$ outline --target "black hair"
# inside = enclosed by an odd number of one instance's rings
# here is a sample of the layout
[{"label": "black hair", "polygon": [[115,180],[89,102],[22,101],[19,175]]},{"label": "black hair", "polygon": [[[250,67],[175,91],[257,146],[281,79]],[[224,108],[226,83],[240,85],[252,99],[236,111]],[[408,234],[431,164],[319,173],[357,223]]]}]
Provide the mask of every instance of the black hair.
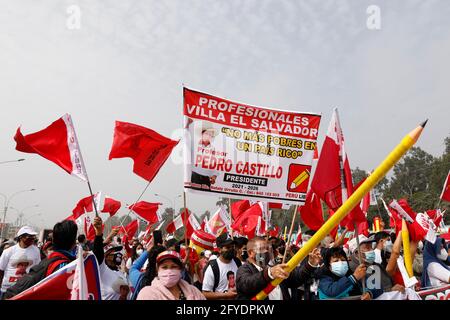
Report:
[{"label": "black hair", "polygon": [[165,247],[161,245],[157,245],[151,248],[148,257],[148,263],[141,282],[141,288],[144,288],[146,286],[150,286],[153,280],[156,276],[157,274],[156,259],[159,254],[165,251],[166,251],[166,247]]},{"label": "black hair", "polygon": [[315,235],[316,231],[312,230],[307,230],[307,231],[303,233],[306,235],[311,236],[311,237]]},{"label": "black hair", "polygon": [[167,240],[166,243],[166,247],[169,248],[176,245],[177,244],[177,240],[174,238]]},{"label": "black hair", "polygon": [[388,233],[384,231],[381,231],[375,234],[375,239],[377,244],[382,240],[387,238],[391,238],[390,237],[389,233]]},{"label": "black hair", "polygon": [[326,268],[330,269],[330,262],[333,257],[343,257],[347,262],[347,256],[345,252],[342,247],[333,247],[335,248],[330,248],[325,251],[324,253],[324,257],[323,262]]},{"label": "black hair", "polygon": [[83,234],[80,234],[77,238],[78,243],[80,243],[80,244],[85,242],[86,238],[87,237]]},{"label": "black hair", "polygon": [[54,225],[53,232],[53,245],[56,250],[71,250],[76,242],[78,228],[75,222],[69,220],[65,220]]},{"label": "black hair", "polygon": [[247,238],[243,237],[238,237],[234,239],[235,241],[235,245],[236,249],[240,249],[244,246],[247,245],[247,244],[249,240]]}]

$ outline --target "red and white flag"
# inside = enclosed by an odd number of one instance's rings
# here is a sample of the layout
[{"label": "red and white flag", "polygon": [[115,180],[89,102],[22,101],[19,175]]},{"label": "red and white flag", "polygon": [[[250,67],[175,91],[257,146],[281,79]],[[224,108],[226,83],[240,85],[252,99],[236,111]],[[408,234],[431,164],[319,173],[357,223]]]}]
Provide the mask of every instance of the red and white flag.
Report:
[{"label": "red and white flag", "polygon": [[71,300],[89,300],[89,295],[87,282],[84,264],[83,251],[82,247],[78,245],[78,250],[75,270],[71,293]]},{"label": "red and white flag", "polygon": [[[74,277],[74,273],[77,267],[78,261],[72,261],[71,263],[63,267],[42,280],[32,287],[24,291],[9,300],[71,300],[73,292],[73,286],[78,284],[73,283]],[[94,254],[89,254],[84,261],[84,267],[83,276],[86,280],[87,296],[87,300],[101,300],[101,293],[100,280],[97,260]],[[86,290],[83,288],[82,294],[86,297]]]},{"label": "red and white flag", "polygon": [[171,234],[173,233],[184,226],[182,214],[180,214],[170,223],[166,226],[166,232]]},{"label": "red and white flag", "polygon": [[[351,172],[349,162],[345,148],[344,138],[339,120],[337,109],[335,107],[332,117],[317,165],[311,186],[313,190],[327,205],[331,210],[336,211],[350,196],[354,192]],[[347,226],[351,231],[353,228],[353,222],[361,223],[367,220],[358,205],[352,210],[348,216],[343,219],[340,225]]]},{"label": "red and white flag", "polygon": [[140,217],[145,220],[150,224],[154,224],[162,220],[159,214],[158,213],[159,207],[162,203],[151,203],[144,201],[140,201],[128,207],[131,210],[135,213]]},{"label": "red and white flag", "polygon": [[427,210],[426,213],[428,216],[433,222],[436,227],[438,227],[440,226],[442,221],[443,221],[443,214],[441,210],[440,209],[436,209],[434,210]]},{"label": "red and white flag", "polygon": [[13,139],[16,141],[16,150],[27,153],[35,153],[53,162],[70,174],[88,182],[88,178],[79,146],[72,120],[70,114],[66,114],[41,131],[30,134],[24,136],[21,131],[19,126]]},{"label": "red and white flag", "polygon": [[192,233],[196,230],[202,229],[196,218],[194,214],[188,210],[184,211],[186,212],[183,212],[176,217],[172,222],[167,225],[166,229],[167,233],[173,233],[177,230],[184,226],[187,230],[186,229],[186,234],[187,238],[191,238]]},{"label": "red and white flag", "polygon": [[104,213],[109,213],[111,217],[115,215],[121,207],[121,202],[110,197],[106,196],[104,200],[103,210],[102,208],[101,212]]},{"label": "red and white flag", "polygon": [[444,200],[445,201],[450,202],[450,170],[445,181],[442,193],[441,194],[440,199]]},{"label": "red and white flag", "polygon": [[230,228],[231,222],[231,221],[226,210],[224,206],[220,206],[216,212],[212,215],[207,224],[208,229],[212,235],[218,236],[229,228]]},{"label": "red and white flag", "polygon": [[394,210],[391,210],[391,214],[395,217],[396,227],[396,234],[402,230],[402,218],[407,222],[407,226],[411,240],[417,242],[424,240],[427,235],[430,228],[430,223],[433,223],[426,214],[414,212],[405,199],[401,199],[397,201],[394,199],[389,206]]},{"label": "red and white flag", "polygon": [[298,247],[302,242],[302,231],[300,223],[298,227],[297,237],[294,244]]},{"label": "red and white flag", "polygon": [[270,210],[271,209],[278,209],[287,210],[291,207],[290,206],[289,204],[281,203],[275,203],[269,202],[268,206]]},{"label": "red and white flag", "polygon": [[148,128],[127,122],[116,121],[113,143],[109,156],[109,160],[116,158],[124,158],[128,157],[134,160],[133,172],[147,181],[151,182],[157,174],[170,155],[173,149],[179,142],[171,140]]},{"label": "red and white flag", "polygon": [[[84,198],[80,200],[79,200],[76,206],[72,211],[74,220],[75,219],[77,219],[86,213],[93,212],[94,210],[92,196],[88,196]],[[97,192],[94,196],[94,203],[96,204],[97,208],[98,209],[99,209],[98,205],[100,201],[101,194]]]}]

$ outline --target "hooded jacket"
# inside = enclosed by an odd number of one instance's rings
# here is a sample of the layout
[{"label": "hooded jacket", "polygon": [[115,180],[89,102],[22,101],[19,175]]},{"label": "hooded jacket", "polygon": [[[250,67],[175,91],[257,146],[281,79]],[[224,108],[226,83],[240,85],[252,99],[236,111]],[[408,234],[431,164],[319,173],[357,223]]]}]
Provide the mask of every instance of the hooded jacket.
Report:
[{"label": "hooded jacket", "polygon": [[[151,286],[147,286],[142,289],[137,296],[137,300],[176,300],[172,293],[166,288],[158,278],[155,278],[152,282]],[[187,300],[206,300],[203,294],[194,286],[189,284],[185,280],[180,279],[179,284]]]}]

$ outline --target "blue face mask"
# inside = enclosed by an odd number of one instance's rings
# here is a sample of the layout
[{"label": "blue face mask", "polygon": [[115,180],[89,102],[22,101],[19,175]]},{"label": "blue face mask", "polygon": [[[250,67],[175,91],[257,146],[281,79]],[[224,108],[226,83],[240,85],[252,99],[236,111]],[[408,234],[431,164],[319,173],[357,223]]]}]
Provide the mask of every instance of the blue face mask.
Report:
[{"label": "blue face mask", "polygon": [[365,261],[369,264],[373,264],[375,261],[376,255],[375,257],[375,253],[372,249],[372,251],[369,251],[364,253],[365,257]]},{"label": "blue face mask", "polygon": [[340,277],[342,277],[346,275],[348,271],[348,263],[345,261],[339,261],[331,263],[331,272]]}]

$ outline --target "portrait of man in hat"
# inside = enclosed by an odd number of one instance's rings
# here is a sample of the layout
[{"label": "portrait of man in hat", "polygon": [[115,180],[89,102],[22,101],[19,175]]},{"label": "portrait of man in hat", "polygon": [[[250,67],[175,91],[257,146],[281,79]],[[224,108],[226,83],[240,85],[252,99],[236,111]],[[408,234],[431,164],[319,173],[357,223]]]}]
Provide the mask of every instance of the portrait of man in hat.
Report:
[{"label": "portrait of man in hat", "polygon": [[[194,122],[194,131],[195,151],[193,154],[194,158],[196,154],[209,155],[213,155],[215,150],[214,145],[214,139],[219,133],[217,128],[215,128],[214,124],[208,121],[188,121],[188,127]],[[218,174],[211,175],[211,170],[207,170],[197,166],[193,167],[191,175],[191,183],[201,185],[202,188],[210,189],[211,185],[215,185],[218,175]],[[194,161],[191,163],[195,163]]]}]

